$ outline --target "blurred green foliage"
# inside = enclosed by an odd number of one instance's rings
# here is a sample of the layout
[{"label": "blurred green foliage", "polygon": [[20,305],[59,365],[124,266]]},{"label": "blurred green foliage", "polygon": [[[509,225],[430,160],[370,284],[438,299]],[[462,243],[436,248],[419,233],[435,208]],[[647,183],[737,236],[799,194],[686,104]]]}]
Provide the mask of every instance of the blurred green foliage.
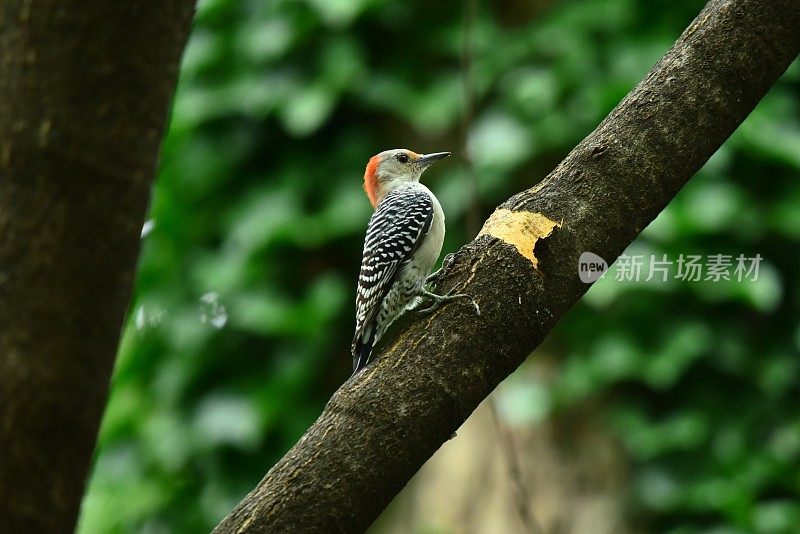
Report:
[{"label": "blurred green foliage", "polygon": [[[447,150],[470,155],[479,182],[475,188],[457,157],[431,172],[427,181],[442,200],[448,219],[447,253],[473,237],[465,222],[472,205],[484,216],[509,195],[540,180],[640,80],[703,6],[699,1],[610,0],[479,4],[474,30],[475,116],[462,143],[464,96],[462,74],[463,4],[390,0],[201,0],[183,67],[143,242],[136,293],[126,326],[79,532],[206,532],[243,497],[313,421],[332,392],[349,374],[354,285],[370,206],[360,190],[362,170],[370,154],[399,145],[422,151]],[[595,395],[612,399],[609,419],[631,458],[633,512],[655,532],[787,532],[800,522],[800,448],[798,240],[800,233],[800,66],[796,62],[756,111],[630,249],[640,254],[760,254],[765,258],[757,283],[627,283],[602,279],[558,327],[548,345],[563,355],[555,385],[526,383],[510,389],[517,413],[532,420]]]}]

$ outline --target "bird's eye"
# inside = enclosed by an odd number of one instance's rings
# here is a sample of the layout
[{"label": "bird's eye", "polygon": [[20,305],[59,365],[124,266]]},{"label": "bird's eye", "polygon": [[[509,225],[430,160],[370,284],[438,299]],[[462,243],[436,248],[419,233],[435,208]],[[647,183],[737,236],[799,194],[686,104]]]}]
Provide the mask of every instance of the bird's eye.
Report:
[{"label": "bird's eye", "polygon": [[407,154],[403,153],[396,155],[396,159],[401,163],[408,163],[409,159],[409,157]]}]

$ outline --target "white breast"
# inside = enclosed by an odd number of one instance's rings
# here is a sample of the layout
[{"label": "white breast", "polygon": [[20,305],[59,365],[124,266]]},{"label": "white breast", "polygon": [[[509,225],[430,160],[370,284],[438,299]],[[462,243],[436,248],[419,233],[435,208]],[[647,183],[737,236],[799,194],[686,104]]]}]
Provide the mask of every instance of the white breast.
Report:
[{"label": "white breast", "polygon": [[430,273],[438,258],[441,252],[445,231],[445,220],[442,208],[438,200],[425,185],[418,182],[414,185],[424,190],[430,196],[433,204],[433,216],[429,230],[414,257],[413,263],[422,276],[426,277]]}]

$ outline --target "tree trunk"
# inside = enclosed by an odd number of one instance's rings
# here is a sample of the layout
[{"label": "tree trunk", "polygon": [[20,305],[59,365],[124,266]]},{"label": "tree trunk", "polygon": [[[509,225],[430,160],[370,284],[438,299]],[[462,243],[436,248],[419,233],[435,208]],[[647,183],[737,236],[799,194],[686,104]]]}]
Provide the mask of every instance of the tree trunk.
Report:
[{"label": "tree trunk", "polygon": [[577,276],[579,255],[589,250],[611,262],[647,226],[744,119],[800,51],[800,11],[797,0],[712,0],[650,73],[587,138],[583,140],[542,183],[507,200],[492,216],[477,239],[459,250],[437,290],[473,294],[483,311],[476,316],[469,305],[449,304],[427,317],[406,316],[383,341],[379,360],[342,386],[334,395],[318,420],[259,484],[217,527],[216,533],[269,532],[363,532],[419,468],[454,432],[501,380],[518,367],[588,287]]},{"label": "tree trunk", "polygon": [[6,0],[0,6],[0,532],[71,532],[74,528],[106,395],[123,318],[132,288],[141,229],[168,109],[193,11],[192,0],[118,2],[103,0]]}]

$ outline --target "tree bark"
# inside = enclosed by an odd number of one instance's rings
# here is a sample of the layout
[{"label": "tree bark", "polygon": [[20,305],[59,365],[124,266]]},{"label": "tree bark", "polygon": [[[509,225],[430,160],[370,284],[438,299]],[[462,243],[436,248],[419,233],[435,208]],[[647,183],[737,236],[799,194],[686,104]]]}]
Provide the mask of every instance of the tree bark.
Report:
[{"label": "tree bark", "polygon": [[738,126],[800,51],[800,7],[797,0],[712,0],[639,85],[611,113],[542,183],[507,200],[486,223],[481,235],[458,252],[438,290],[470,293],[480,302],[481,316],[473,314],[471,307],[451,303],[426,318],[408,314],[385,340],[379,360],[339,388],[318,420],[239,505],[216,527],[216,533],[269,532],[353,532],[365,530],[409,479],[503,378],[516,369],[588,288],[577,276],[578,257],[589,250],[611,262],[646,227]]},{"label": "tree bark", "polygon": [[117,2],[102,0],[9,0],[0,5],[0,532],[69,532],[74,529],[109,382],[124,314],[130,297],[143,220],[164,126],[193,12],[193,0]]}]

